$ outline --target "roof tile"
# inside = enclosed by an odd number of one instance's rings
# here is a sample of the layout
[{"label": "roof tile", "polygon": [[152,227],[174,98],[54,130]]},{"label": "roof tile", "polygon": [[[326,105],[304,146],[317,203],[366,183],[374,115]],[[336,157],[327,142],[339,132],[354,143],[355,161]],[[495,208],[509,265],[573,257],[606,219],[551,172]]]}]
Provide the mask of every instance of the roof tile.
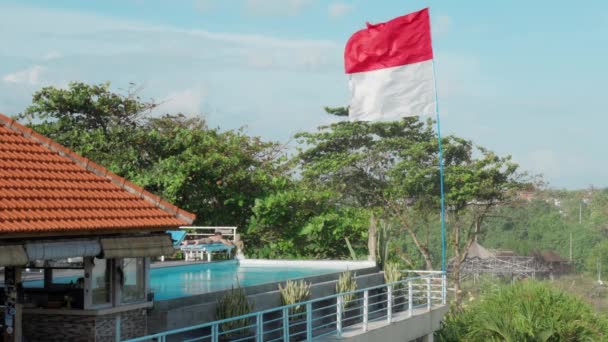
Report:
[{"label": "roof tile", "polygon": [[192,223],[194,215],[182,210],[89,160],[76,154],[68,149],[1,114],[0,115],[0,234],[26,232],[63,232],[67,234],[71,232],[119,230],[162,230]]}]

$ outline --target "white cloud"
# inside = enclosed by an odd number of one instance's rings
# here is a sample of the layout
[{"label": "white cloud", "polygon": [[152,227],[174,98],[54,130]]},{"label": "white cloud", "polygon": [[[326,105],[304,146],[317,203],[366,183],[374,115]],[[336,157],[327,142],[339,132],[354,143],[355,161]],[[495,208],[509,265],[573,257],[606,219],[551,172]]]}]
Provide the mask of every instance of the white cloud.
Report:
[{"label": "white cloud", "polygon": [[47,52],[42,56],[42,59],[47,61],[57,59],[63,57],[62,54],[55,50],[51,50]]},{"label": "white cloud", "polygon": [[348,4],[342,3],[333,3],[328,6],[328,13],[330,17],[341,17],[353,11],[354,7],[354,6]]},{"label": "white cloud", "polygon": [[53,61],[53,66],[33,77],[34,81],[55,85],[75,81],[94,83],[110,81],[115,89],[126,88],[130,81],[145,86],[141,97],[158,99],[164,103],[155,114],[180,112],[209,114],[210,124],[226,128],[250,127],[251,133],[275,139],[288,139],[294,132],[316,126],[323,117],[322,106],[330,103],[341,104],[346,102],[348,89],[342,69],[342,44],[321,39],[279,38],[271,35],[231,32],[212,32],[201,28],[189,29],[173,26],[152,24],[76,11],[0,6],[0,22],[13,29],[14,33],[6,34],[0,30],[0,41],[11,48],[11,64],[0,63],[0,90],[0,110],[19,113],[28,103],[34,86],[20,87],[2,80],[3,75],[19,69],[23,60],[41,60],[42,51],[59,51],[65,57]]},{"label": "white cloud", "polygon": [[21,84],[33,85],[37,85],[41,84],[41,74],[47,69],[44,67],[39,65],[35,65],[27,69],[22,70],[7,74],[3,77],[3,81],[10,83]]},{"label": "white cloud", "polygon": [[272,16],[292,16],[300,14],[305,8],[312,4],[312,0],[245,0],[245,9],[247,13],[255,15]]},{"label": "white cloud", "polygon": [[165,98],[160,101],[161,104],[154,110],[155,113],[160,115],[168,113],[181,113],[187,115],[196,115],[201,113],[206,91],[201,87],[187,89],[178,91],[174,91],[168,94]]}]

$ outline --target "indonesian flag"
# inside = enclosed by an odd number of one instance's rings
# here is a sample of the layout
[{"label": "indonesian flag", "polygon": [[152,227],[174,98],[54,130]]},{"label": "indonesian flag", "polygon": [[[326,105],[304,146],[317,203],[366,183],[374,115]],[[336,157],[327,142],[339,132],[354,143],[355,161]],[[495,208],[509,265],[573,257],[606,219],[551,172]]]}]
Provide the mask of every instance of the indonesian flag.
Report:
[{"label": "indonesian flag", "polygon": [[423,10],[405,15],[386,22],[373,25],[368,23],[367,28],[357,32],[348,40],[345,50],[345,70],[349,77],[349,85],[352,97],[349,109],[349,120],[354,121],[389,121],[409,116],[435,114],[435,87],[433,67],[433,56],[428,8]]}]

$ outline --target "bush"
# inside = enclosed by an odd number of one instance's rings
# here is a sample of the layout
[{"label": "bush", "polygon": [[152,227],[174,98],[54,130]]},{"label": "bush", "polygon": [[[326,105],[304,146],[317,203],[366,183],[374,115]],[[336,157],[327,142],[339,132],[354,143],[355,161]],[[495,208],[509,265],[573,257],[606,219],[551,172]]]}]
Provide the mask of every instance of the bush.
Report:
[{"label": "bush", "polygon": [[[253,306],[248,300],[245,292],[242,288],[239,287],[233,288],[228,292],[218,299],[216,311],[216,320],[220,320],[233,317],[244,315],[252,312]],[[250,319],[241,319],[221,324],[221,331],[229,331],[234,329],[243,328],[250,324]],[[240,334],[237,330],[236,335]]]},{"label": "bush", "polygon": [[591,307],[580,299],[541,282],[533,281],[524,281],[509,285],[499,286],[492,290],[462,309],[452,308],[444,320],[441,330],[436,333],[439,341],[599,341],[608,339],[608,318],[594,313]]},{"label": "bush", "polygon": [[[384,279],[386,284],[391,284],[399,281],[403,279],[403,275],[397,263],[386,263],[384,267]],[[396,290],[402,287],[402,284],[395,284],[393,288],[395,290]]]},{"label": "bush", "polygon": [[[288,280],[283,288],[279,283],[279,289],[281,296],[282,305],[289,305],[301,302],[306,300],[310,297],[310,292],[311,284],[307,283],[303,280],[298,281],[294,281]],[[293,306],[289,310],[290,315],[298,314],[304,312],[305,307],[301,305]]]},{"label": "bush", "polygon": [[[348,270],[340,274],[339,278],[336,284],[336,293],[344,293],[356,291],[357,287],[357,283],[355,279],[356,274]],[[343,303],[344,307],[348,307],[353,304],[353,300],[354,300],[357,294],[352,293],[343,296]]]}]

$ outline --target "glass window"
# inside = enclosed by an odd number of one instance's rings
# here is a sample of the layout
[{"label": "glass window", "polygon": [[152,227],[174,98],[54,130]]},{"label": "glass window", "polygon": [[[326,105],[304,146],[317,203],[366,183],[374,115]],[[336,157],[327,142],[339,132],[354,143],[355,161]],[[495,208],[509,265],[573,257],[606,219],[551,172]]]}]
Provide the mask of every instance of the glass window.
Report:
[{"label": "glass window", "polygon": [[91,281],[92,305],[102,305],[107,304],[111,302],[110,273],[110,261],[105,259],[101,259],[93,258],[93,265],[91,273]]},{"label": "glass window", "polygon": [[123,258],[122,277],[122,302],[126,303],[142,301],[145,299],[145,286],[144,263],[144,258]]},{"label": "glass window", "polygon": [[52,269],[52,286],[56,287],[64,285],[73,288],[84,289],[84,269],[78,269],[74,270],[72,269]]}]

